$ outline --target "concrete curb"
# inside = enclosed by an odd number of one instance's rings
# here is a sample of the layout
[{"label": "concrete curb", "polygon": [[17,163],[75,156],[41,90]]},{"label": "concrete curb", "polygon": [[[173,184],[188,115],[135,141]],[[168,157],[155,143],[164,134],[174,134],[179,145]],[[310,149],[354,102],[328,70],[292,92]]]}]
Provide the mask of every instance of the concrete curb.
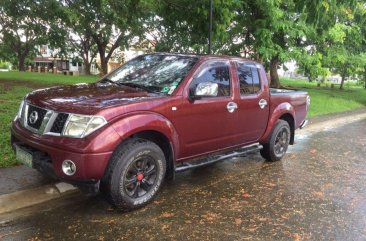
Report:
[{"label": "concrete curb", "polygon": [[51,185],[47,185],[31,189],[24,190],[2,195],[0,195],[0,215],[5,213],[14,211],[23,208],[38,204],[51,200],[63,197],[63,196],[68,195],[72,193],[78,192],[77,188],[69,184],[65,183],[58,183]]},{"label": "concrete curb", "polygon": [[[35,205],[48,201],[61,198],[71,194],[79,192],[79,189],[69,184],[60,182],[55,184],[42,186],[35,188],[19,191],[7,194],[0,195],[0,214],[4,214]],[[330,129],[355,122],[361,120],[366,119],[366,113],[362,113],[360,114],[351,114],[347,116],[338,116],[333,119],[330,119],[316,123],[311,123],[306,127],[304,129],[300,130],[300,134],[314,133],[323,130]]]}]

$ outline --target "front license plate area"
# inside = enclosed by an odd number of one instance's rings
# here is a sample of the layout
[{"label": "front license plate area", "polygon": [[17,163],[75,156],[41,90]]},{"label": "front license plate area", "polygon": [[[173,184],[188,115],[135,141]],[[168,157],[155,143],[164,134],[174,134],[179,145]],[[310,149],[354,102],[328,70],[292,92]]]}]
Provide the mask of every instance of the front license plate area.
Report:
[{"label": "front license plate area", "polygon": [[33,166],[33,157],[32,153],[29,152],[21,147],[22,146],[15,145],[16,153],[16,157],[17,161],[27,166],[32,168]]}]

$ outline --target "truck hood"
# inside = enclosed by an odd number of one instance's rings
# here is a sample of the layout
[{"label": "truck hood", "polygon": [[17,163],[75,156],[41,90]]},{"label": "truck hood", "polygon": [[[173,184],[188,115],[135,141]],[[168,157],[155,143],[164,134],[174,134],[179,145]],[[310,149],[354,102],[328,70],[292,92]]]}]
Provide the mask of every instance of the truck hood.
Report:
[{"label": "truck hood", "polygon": [[86,84],[80,84],[64,86],[60,86],[36,90],[28,94],[27,98],[27,102],[31,103],[37,106],[54,110],[61,112],[66,112],[84,114],[93,114],[99,111],[103,108],[105,108],[139,102],[160,97],[161,99],[162,95],[151,93],[134,88],[125,86],[120,86],[110,83],[104,83],[96,82],[98,83]]}]

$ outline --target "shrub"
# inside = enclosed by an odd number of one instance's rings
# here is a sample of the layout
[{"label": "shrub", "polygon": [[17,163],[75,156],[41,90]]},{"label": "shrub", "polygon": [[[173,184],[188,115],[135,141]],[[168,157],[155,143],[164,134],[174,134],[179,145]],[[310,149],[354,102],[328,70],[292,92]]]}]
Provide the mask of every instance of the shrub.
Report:
[{"label": "shrub", "polygon": [[0,69],[10,69],[11,66],[9,62],[4,61],[0,61]]}]

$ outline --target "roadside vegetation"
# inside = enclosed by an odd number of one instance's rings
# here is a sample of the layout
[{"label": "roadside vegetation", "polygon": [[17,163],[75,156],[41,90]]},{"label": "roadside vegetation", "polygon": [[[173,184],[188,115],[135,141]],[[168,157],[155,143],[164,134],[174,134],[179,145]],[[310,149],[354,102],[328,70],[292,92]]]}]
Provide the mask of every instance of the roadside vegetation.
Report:
[{"label": "roadside vegetation", "polygon": [[300,89],[304,90],[308,92],[311,98],[311,103],[310,110],[308,116],[313,117],[328,114],[342,112],[364,107],[366,106],[366,92],[362,85],[357,85],[354,83],[346,83],[344,90],[339,90],[337,86],[333,86],[333,89],[331,83],[322,83],[318,88],[318,82],[311,82],[300,80],[285,79],[281,79],[281,82],[284,87],[292,89]]},{"label": "roadside vegetation", "polygon": [[[134,49],[146,52],[172,52],[202,54],[206,53],[235,55],[257,60],[265,65],[271,77],[271,87],[277,87],[281,85],[278,74],[278,68],[289,61],[297,61],[297,71],[313,81],[320,77],[324,79],[330,75],[340,75],[341,83],[338,88],[343,89],[347,79],[355,76],[364,82],[366,89],[366,9],[365,0],[339,1],[285,0],[268,1],[258,0],[247,1],[215,0],[198,1],[186,0],[146,0],[136,1],[132,0],[118,1],[111,0],[95,1],[79,1],[45,0],[31,1],[8,0],[0,2],[0,60],[7,61],[20,71],[25,71],[27,66],[34,65],[33,57],[41,55],[41,45],[47,45],[52,51],[52,58],[69,59],[83,63],[85,73],[90,74],[92,64],[97,64],[101,73],[107,74],[109,60],[123,62],[125,58],[125,49]],[[212,16],[212,21],[207,20]]]},{"label": "roadside vegetation", "polygon": [[49,74],[42,73],[28,72],[8,71],[10,72],[0,72],[0,80],[19,81],[29,81],[30,86],[31,84],[49,85],[66,84],[83,83],[81,82],[88,83],[93,82],[100,78],[99,76],[87,75],[76,76],[56,74],[49,73]]},{"label": "roadside vegetation", "polygon": [[65,84],[86,83],[94,82],[99,78],[96,76],[67,76],[61,75],[45,74],[22,72],[0,72],[0,150],[1,156],[0,163],[0,167],[7,167],[16,165],[15,157],[10,146],[10,130],[11,122],[15,116],[22,98],[31,91],[35,89]]},{"label": "roadside vegetation", "polygon": [[[15,157],[10,146],[10,130],[11,122],[18,110],[21,99],[29,92],[35,89],[47,87],[55,85],[81,83],[88,83],[96,81],[99,77],[95,76],[70,76],[20,72],[0,72],[0,150],[1,156],[0,163],[0,167],[7,167],[16,165]],[[354,84],[345,84],[345,90],[340,91],[336,88],[331,88],[329,84],[324,84],[318,87],[316,82],[311,82],[298,80],[282,79],[281,82],[285,87],[295,89],[302,89],[308,91],[311,97],[311,105],[309,117],[352,110],[366,106],[366,94],[363,88]]]}]

